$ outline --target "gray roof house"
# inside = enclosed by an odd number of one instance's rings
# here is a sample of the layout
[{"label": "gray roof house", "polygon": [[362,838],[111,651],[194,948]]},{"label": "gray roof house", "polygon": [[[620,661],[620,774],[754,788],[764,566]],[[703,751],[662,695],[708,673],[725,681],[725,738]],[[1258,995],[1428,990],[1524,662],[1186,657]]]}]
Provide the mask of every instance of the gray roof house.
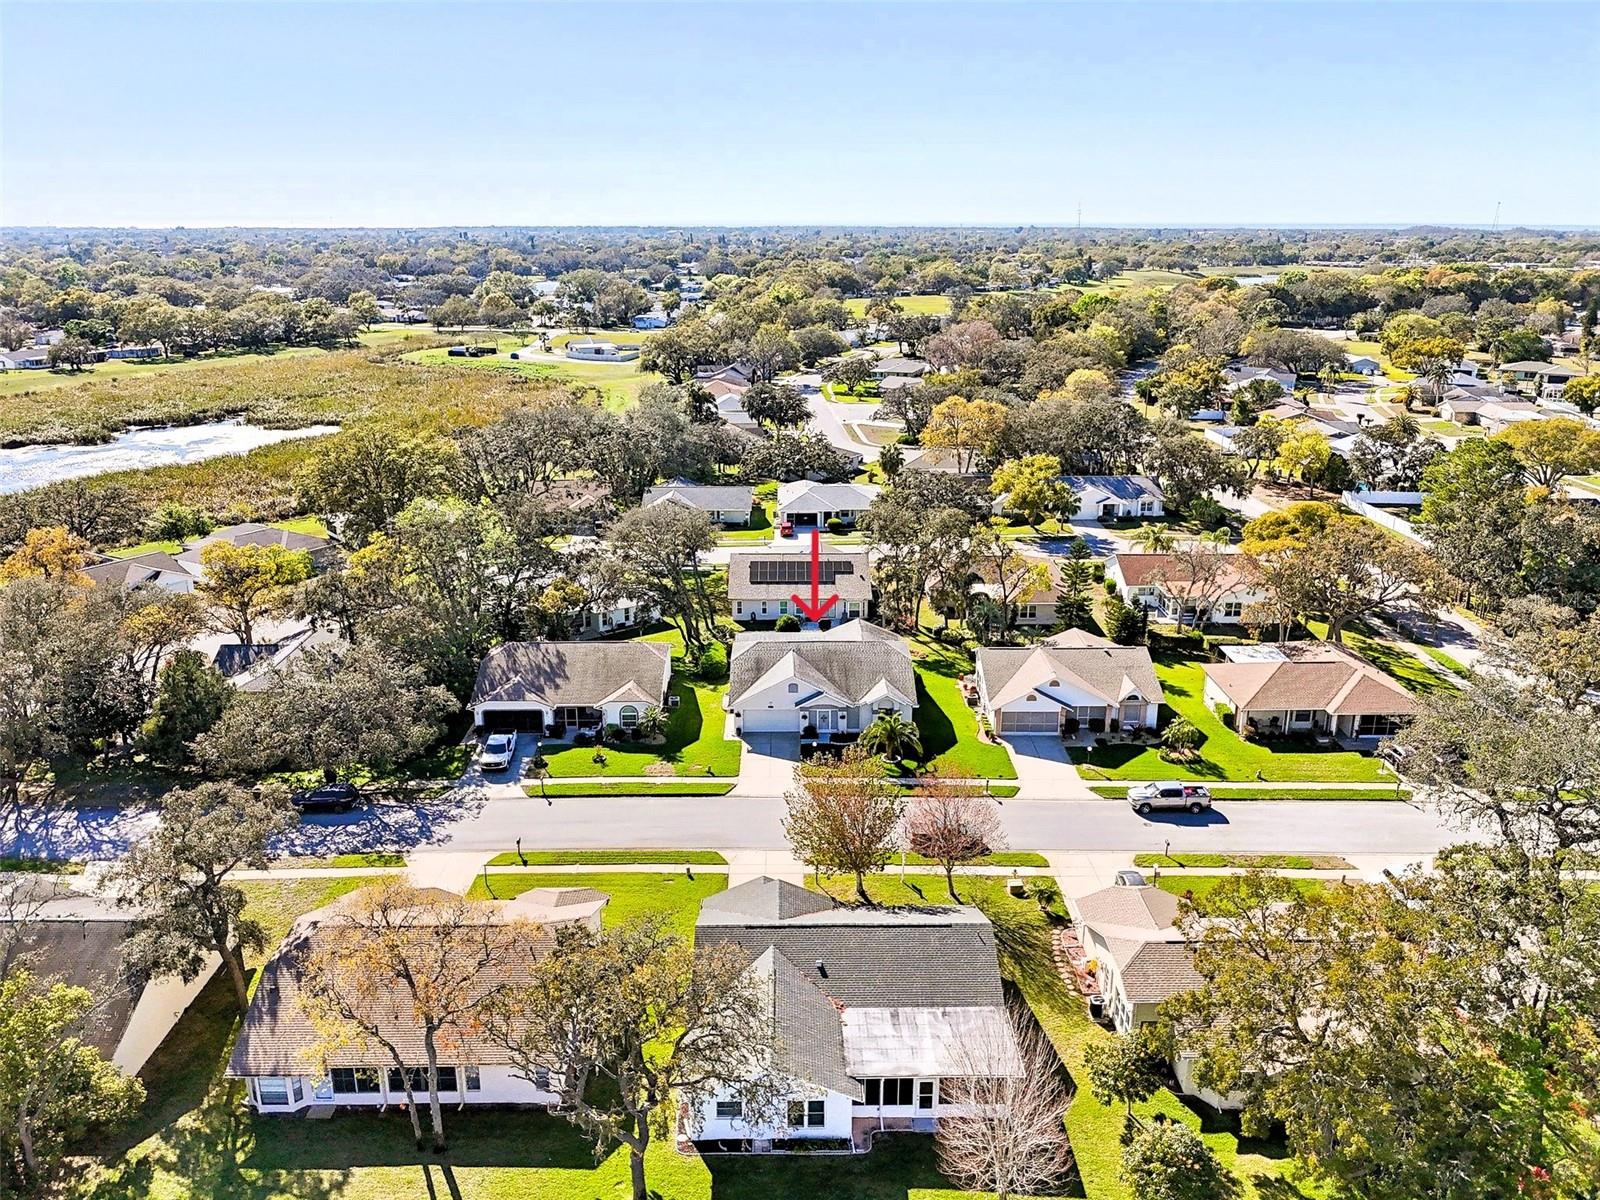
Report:
[{"label": "gray roof house", "polygon": [[845,906],[793,884],[762,877],[704,900],[696,925],[698,947],[734,946],[750,959],[750,970],[773,1006],[775,1068],[788,1083],[788,1098],[774,1117],[747,1114],[724,1096],[709,1097],[691,1117],[699,1138],[764,1150],[777,1139],[848,1138],[858,1144],[879,1128],[931,1130],[948,1110],[940,1085],[964,1076],[1007,1077],[1021,1071],[998,970],[993,927],[979,909],[963,906],[894,909]]},{"label": "gray roof house", "polygon": [[779,484],[776,509],[779,521],[788,520],[799,526],[823,525],[835,517],[847,524],[853,524],[882,490],[874,485],[850,483],[829,483],[802,480]]},{"label": "gray roof house", "polygon": [[173,592],[191,592],[202,573],[198,563],[185,561],[159,550],[128,557],[109,557],[85,567],[82,573],[97,584],[114,584],[129,588],[143,586],[156,587]]},{"label": "gray roof house", "polygon": [[1119,1032],[1127,1032],[1155,1019],[1160,1002],[1201,985],[1203,981],[1193,965],[1193,952],[1184,933],[1175,926],[1181,905],[1178,897],[1153,886],[1115,885],[1068,901],[1084,951],[1096,965],[1095,975],[1106,1002],[1106,1012]]},{"label": "gray roof house", "polygon": [[538,641],[505,643],[491,650],[481,663],[469,703],[478,728],[523,729],[544,733],[553,726],[572,728],[612,725],[631,728],[646,709],[665,704],[671,671],[671,647],[664,642]]},{"label": "gray roof house", "polygon": [[1121,646],[1083,630],[1069,629],[1030,647],[982,647],[977,651],[975,672],[980,710],[998,734],[1027,735],[1093,734],[1109,727],[1155,728],[1163,695],[1148,649],[1143,646]]},{"label": "gray roof house", "polygon": [[1081,520],[1145,518],[1164,515],[1164,496],[1157,484],[1147,476],[1139,475],[1104,476],[1068,475],[1061,481],[1071,488],[1079,504],[1072,519]]},{"label": "gray roof house", "polygon": [[893,711],[910,720],[917,703],[917,684],[907,643],[896,634],[859,618],[822,631],[793,633],[743,632],[736,635],[730,653],[730,679],[725,703],[738,733],[811,733],[821,740],[860,733],[881,711]]},{"label": "gray roof house", "polygon": [[[808,600],[812,567],[809,555],[780,551],[734,551],[730,556],[728,572],[728,593],[733,619],[743,622],[769,622],[787,614],[806,619],[793,598],[797,594]],[[835,594],[840,598],[822,619],[835,623],[868,615],[872,593],[870,568],[866,551],[826,548],[819,557],[820,595]]]},{"label": "gray roof house", "polygon": [[753,487],[747,486],[703,485],[681,478],[647,489],[641,506],[648,507],[664,503],[676,504],[704,513],[715,523],[726,525],[743,525],[749,523],[753,502]]},{"label": "gray roof house", "polygon": [[257,522],[247,522],[214,529],[205,536],[187,541],[177,559],[196,574],[202,573],[201,557],[203,549],[209,544],[222,542],[237,546],[248,545],[276,545],[292,551],[303,551],[309,555],[314,569],[321,570],[330,565],[338,551],[330,538],[288,530]]},{"label": "gray roof house", "polygon": [[929,370],[929,364],[925,361],[902,357],[888,357],[878,360],[872,367],[873,374],[881,380],[890,377],[900,377],[919,378]]},{"label": "gray roof house", "polygon": [[[388,1049],[359,1036],[330,1046],[306,1009],[301,983],[312,954],[337,949],[357,923],[362,897],[360,889],[298,918],[286,938],[263,967],[227,1068],[228,1076],[245,1080],[247,1103],[262,1114],[294,1114],[317,1108],[325,1116],[334,1108],[376,1108],[406,1102],[405,1079]],[[461,937],[485,939],[489,927],[525,923],[517,954],[496,954],[474,980],[478,1001],[500,988],[531,981],[533,966],[555,945],[556,929],[567,924],[597,929],[609,896],[590,888],[535,888],[509,900],[473,901]],[[514,1070],[509,1054],[485,1034],[479,1022],[460,1022],[450,1033],[439,1071],[439,1090],[450,1104],[553,1104],[561,1087],[554,1077],[528,1079]],[[413,1093],[425,1087],[426,1051],[421,1028],[405,1005],[396,1003],[390,1012],[375,1014],[384,1041],[395,1048],[411,1078]],[[458,895],[423,888],[409,922],[425,928],[432,913],[453,913]]]}]

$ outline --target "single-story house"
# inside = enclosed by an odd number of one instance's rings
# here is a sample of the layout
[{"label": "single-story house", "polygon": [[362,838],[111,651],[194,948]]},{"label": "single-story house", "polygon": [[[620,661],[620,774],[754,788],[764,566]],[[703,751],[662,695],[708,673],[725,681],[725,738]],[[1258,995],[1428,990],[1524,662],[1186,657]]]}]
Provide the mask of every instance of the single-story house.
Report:
[{"label": "single-story house", "polygon": [[670,319],[664,311],[656,310],[635,316],[632,320],[632,327],[637,330],[656,330],[665,328],[670,324]]},{"label": "single-story house", "polygon": [[1381,372],[1381,365],[1377,359],[1363,355],[1346,355],[1346,365],[1349,372],[1373,377]]},{"label": "single-story house", "polygon": [[917,705],[916,678],[907,642],[896,634],[859,618],[824,630],[793,633],[743,631],[735,636],[730,652],[728,688],[723,707],[734,717],[735,733],[786,732],[828,741],[834,734],[859,734],[881,712],[892,711],[909,720]]},{"label": "single-story house", "polygon": [[695,368],[695,381],[704,384],[719,381],[747,388],[753,383],[753,374],[749,368],[737,363],[725,365],[706,365]]},{"label": "single-story house", "polygon": [[1143,475],[1099,476],[1068,475],[1061,481],[1071,488],[1077,499],[1078,508],[1071,518],[1077,520],[1150,518],[1163,515],[1163,493],[1154,481]]},{"label": "single-story house", "polygon": [[1526,421],[1534,421],[1546,419],[1551,415],[1549,411],[1532,401],[1507,398],[1485,401],[1478,409],[1476,422],[1492,434],[1502,432],[1511,425]]},{"label": "single-story house", "polygon": [[469,704],[478,730],[514,729],[548,733],[554,728],[572,729],[614,725],[630,729],[647,709],[666,704],[671,668],[671,646],[658,642],[506,642],[492,649],[480,665]]},{"label": "single-story house", "polygon": [[[733,619],[743,622],[770,622],[791,614],[805,621],[806,617],[792,598],[797,595],[809,601],[812,566],[810,555],[781,551],[734,551],[730,556],[728,572],[728,593]],[[836,623],[870,615],[872,588],[867,552],[823,549],[818,566],[820,596],[838,595],[838,599],[821,620]]]},{"label": "single-story house", "polygon": [[1557,364],[1532,360],[1526,360],[1502,365],[1498,368],[1500,381],[1504,384],[1520,385],[1531,384],[1536,395],[1559,396],[1568,381],[1581,375],[1578,370]]},{"label": "single-story house", "polygon": [[97,584],[113,583],[128,588],[148,586],[179,593],[192,592],[202,573],[197,562],[186,562],[161,550],[120,558],[108,557],[85,567],[82,573]]},{"label": "single-story house", "polygon": [[629,596],[620,596],[608,601],[595,602],[584,607],[578,619],[577,634],[579,638],[601,637],[624,630],[640,628],[655,623],[660,617],[660,605],[648,600]]},{"label": "single-story house", "polygon": [[879,381],[894,377],[917,379],[927,373],[929,366],[925,361],[895,356],[891,356],[879,360],[872,365],[872,372]]},{"label": "single-story house", "polygon": [[975,658],[979,708],[997,734],[1071,734],[1081,727],[1090,732],[1104,731],[1109,724],[1123,729],[1156,727],[1163,695],[1148,649],[1142,646],[1121,646],[1083,630],[1070,629],[1030,647],[980,647]]},{"label": "single-story house", "polygon": [[203,574],[201,555],[204,547],[212,543],[223,542],[236,546],[249,545],[276,545],[292,551],[303,551],[309,555],[314,570],[320,571],[335,563],[338,553],[336,545],[328,537],[292,531],[256,521],[215,528],[205,536],[185,541],[183,550],[175,558],[197,574]]},{"label": "single-story house", "polygon": [[[311,1109],[379,1108],[406,1103],[404,1071],[412,1073],[413,1093],[425,1091],[427,1058],[420,1026],[404,1005],[396,1003],[379,1026],[384,1040],[399,1049],[403,1066],[381,1045],[353,1036],[333,1046],[305,1012],[300,984],[308,957],[342,937],[361,898],[359,890],[298,918],[280,947],[264,965],[227,1068],[227,1076],[246,1080],[246,1102],[259,1114],[295,1114]],[[532,980],[532,968],[554,945],[557,928],[576,924],[597,930],[608,896],[589,888],[535,888],[510,900],[477,901],[473,907],[486,926],[521,921],[529,923],[532,954],[497,957],[477,978],[478,994]],[[442,1101],[453,1106],[481,1104],[553,1105],[559,1102],[560,1075],[529,1079],[515,1071],[510,1056],[474,1023],[462,1023],[442,1052],[438,1083]],[[482,930],[469,924],[461,929],[463,938],[482,937]],[[427,920],[428,908],[411,917],[419,925]],[[435,904],[460,898],[441,891]]]},{"label": "single-story house", "polygon": [[[1060,597],[1057,575],[1051,557],[1043,555],[1022,555],[1031,563],[1043,563],[1048,570],[1050,582],[1046,587],[1030,593],[1022,600],[1014,605],[1013,623],[1020,627],[1034,629],[1051,627],[1057,622],[1057,604]],[[985,561],[980,564],[968,588],[969,596],[983,595],[996,600],[999,587],[992,562]]]},{"label": "single-story house", "polygon": [[1166,619],[1203,623],[1238,624],[1246,607],[1266,599],[1267,593],[1257,580],[1246,556],[1230,554],[1225,557],[1217,577],[1196,582],[1191,568],[1181,556],[1165,553],[1117,553],[1106,564],[1106,578],[1114,584],[1120,597],[1130,605],[1136,604]]},{"label": "single-story house", "polygon": [[750,521],[753,503],[753,488],[749,486],[705,485],[681,478],[645,490],[642,502],[643,508],[664,503],[676,504],[705,514],[714,523],[724,525],[747,525]]},{"label": "single-story house", "polygon": [[1392,736],[1418,709],[1412,694],[1375,667],[1345,649],[1326,641],[1221,647],[1227,661],[1205,665],[1204,701],[1214,709],[1219,705],[1232,714],[1236,729],[1252,727],[1263,736],[1317,732],[1344,738]]},{"label": "single-story house", "polygon": [[1268,380],[1278,383],[1286,394],[1293,394],[1297,378],[1295,373],[1284,368],[1261,367],[1244,364],[1235,364],[1224,368],[1223,373],[1226,390],[1230,394],[1258,380]]},{"label": "single-story house", "polygon": [[779,522],[787,520],[798,526],[822,526],[832,519],[837,519],[848,525],[854,524],[882,490],[874,485],[850,483],[823,483],[802,480],[779,484],[776,511]]},{"label": "single-story house", "polygon": [[270,654],[260,655],[235,644],[231,652],[226,645],[217,647],[223,661],[216,664],[220,667],[228,662],[228,654],[236,654],[244,661],[233,674],[223,671],[235,689],[246,693],[264,690],[271,685],[274,674],[291,668],[300,656],[313,649],[338,647],[345,644],[337,631],[317,625],[310,625],[281,637],[272,645]]},{"label": "single-story house", "polygon": [[123,946],[135,930],[135,914],[97,895],[80,891],[63,877],[24,877],[0,888],[7,901],[0,908],[0,926],[13,926],[4,932],[7,944],[16,934],[15,952],[27,955],[36,977],[57,977],[66,985],[88,989],[97,1000],[97,1010],[82,1039],[112,1063],[130,1075],[137,1074],[219,967],[220,957],[209,953],[196,977],[187,983],[177,976],[163,976],[141,982],[127,976],[122,969]]},{"label": "single-story house", "polygon": [[122,345],[110,347],[105,350],[104,355],[107,360],[148,360],[160,358],[166,353],[164,347],[158,343],[142,345]]},{"label": "single-story house", "polygon": [[704,900],[696,924],[696,947],[736,946],[751,962],[748,969],[773,1007],[775,1073],[788,1084],[773,1112],[747,1115],[737,1094],[729,1089],[706,1098],[684,1121],[693,1137],[725,1147],[769,1151],[775,1142],[847,1139],[860,1149],[882,1130],[933,1132],[941,1118],[964,1113],[950,1081],[965,1078],[1017,1078],[1023,1071],[999,975],[994,928],[979,909],[969,906],[898,908],[853,908],[790,883],[762,876]]},{"label": "single-story house", "polygon": [[13,350],[0,351],[0,370],[27,370],[49,368],[48,348],[36,346]]},{"label": "single-story house", "polygon": [[1185,935],[1176,927],[1180,898],[1155,886],[1130,886],[1118,884],[1075,898],[1068,898],[1067,906],[1083,950],[1093,965],[1093,975],[1105,1002],[1105,1013],[1119,1033],[1127,1033],[1156,1020],[1161,1002],[1202,985],[1203,979],[1193,967],[1193,952]]},{"label": "single-story house", "polygon": [[587,338],[570,341],[565,346],[565,356],[570,359],[587,361],[624,362],[639,359],[641,351],[639,345],[629,344],[619,344],[608,341]]}]

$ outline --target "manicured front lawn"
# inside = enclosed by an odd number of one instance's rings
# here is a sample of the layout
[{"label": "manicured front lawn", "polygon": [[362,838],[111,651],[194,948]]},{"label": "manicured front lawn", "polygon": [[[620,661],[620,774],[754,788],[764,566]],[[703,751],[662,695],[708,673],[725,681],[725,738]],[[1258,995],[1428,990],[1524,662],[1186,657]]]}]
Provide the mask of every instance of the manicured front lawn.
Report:
[{"label": "manicured front lawn", "polygon": [[[1166,874],[1154,884],[1162,890],[1181,897],[1186,895],[1199,904],[1230,876],[1223,875]],[[1322,879],[1297,877],[1285,880],[1295,890],[1308,897],[1319,893],[1327,884]]]},{"label": "manicured front lawn", "polygon": [[[996,851],[975,860],[970,865],[981,866],[1034,867],[1040,868],[1049,866],[1048,860],[1043,855],[1028,851]],[[925,866],[937,865],[934,860],[919,854],[907,853],[904,860],[908,865]],[[900,861],[898,855],[895,860],[896,865]]]},{"label": "manicured front lawn", "polygon": [[607,782],[577,783],[546,782],[525,785],[524,792],[531,797],[670,796],[724,796],[732,790],[734,783],[697,782],[668,780],[660,783]]},{"label": "manicured front lawn", "polygon": [[960,693],[959,677],[972,671],[972,663],[963,652],[919,636],[913,643],[918,694],[915,721],[920,734],[924,756],[918,767],[957,771],[979,778],[1015,779],[1017,775],[1005,745],[987,742],[980,739],[976,715]]},{"label": "manicured front lawn", "polygon": [[1088,750],[1073,748],[1073,758],[1085,778],[1157,780],[1161,779],[1370,782],[1387,777],[1381,762],[1374,756],[1339,749],[1317,750],[1308,742],[1246,742],[1224,724],[1203,700],[1204,674],[1198,662],[1161,658],[1154,665],[1169,709],[1189,720],[1206,735],[1198,759],[1184,764],[1164,761],[1157,746],[1117,743]]},{"label": "manicured front lawn", "polygon": [[490,860],[490,866],[604,865],[619,864],[674,864],[727,865],[723,855],[715,851],[659,849],[612,849],[608,850],[556,850],[501,853]]},{"label": "manicured front lawn", "polygon": [[467,894],[470,899],[509,899],[535,887],[594,888],[611,896],[603,914],[603,923],[609,926],[650,915],[664,915],[674,931],[692,941],[694,924],[702,899],[727,888],[727,874],[715,872],[693,872],[693,877],[680,873],[622,872],[616,873],[568,873],[533,871],[521,873],[502,872],[479,876]]},{"label": "manicured front lawn", "polygon": [[670,691],[679,698],[678,708],[670,709],[665,743],[658,747],[643,746],[625,749],[610,745],[604,747],[605,764],[596,764],[594,747],[574,747],[547,753],[552,778],[583,776],[640,776],[653,773],[646,769],[662,762],[671,765],[673,775],[734,777],[738,774],[741,743],[722,737],[726,718],[720,704],[727,687],[675,679]]},{"label": "manicured front lawn", "polygon": [[[1442,691],[1454,692],[1460,689],[1408,650],[1386,640],[1367,626],[1354,624],[1342,630],[1343,642],[1349,649],[1365,658],[1408,690],[1420,696]],[[1326,623],[1312,621],[1307,623],[1308,630],[1319,637],[1326,637]]]},{"label": "manicured front lawn", "polygon": [[[1212,785],[1207,788],[1214,800],[1277,801],[1378,801],[1409,800],[1412,794],[1410,789],[1402,788],[1397,791],[1393,785],[1370,787],[1340,787],[1318,788],[1290,786],[1255,788]],[[1111,799],[1125,799],[1130,786],[1126,784],[1094,784],[1089,788],[1095,795]]]},{"label": "manicured front lawn", "polygon": [[1339,855],[1184,853],[1172,855],[1164,854],[1142,853],[1134,855],[1134,866],[1139,867],[1165,867],[1169,866],[1189,868],[1222,867],[1273,869],[1350,869],[1353,865]]}]

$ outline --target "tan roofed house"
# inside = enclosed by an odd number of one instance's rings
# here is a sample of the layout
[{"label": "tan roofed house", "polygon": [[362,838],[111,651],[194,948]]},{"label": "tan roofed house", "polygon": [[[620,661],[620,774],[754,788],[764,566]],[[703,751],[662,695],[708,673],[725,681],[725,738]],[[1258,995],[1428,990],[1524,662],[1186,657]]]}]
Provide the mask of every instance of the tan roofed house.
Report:
[{"label": "tan roofed house", "polygon": [[1222,706],[1232,713],[1236,729],[1264,736],[1292,733],[1319,733],[1341,738],[1389,737],[1417,712],[1414,696],[1377,668],[1344,648],[1321,641],[1222,647],[1228,661],[1205,665],[1204,698],[1209,707]]},{"label": "tan roofed house", "polygon": [[1141,606],[1162,618],[1194,624],[1239,624],[1247,607],[1265,600],[1267,595],[1245,555],[1235,554],[1222,555],[1214,576],[1203,571],[1197,580],[1192,565],[1182,556],[1169,553],[1117,553],[1106,563],[1106,578],[1111,581],[1126,604]]},{"label": "tan roofed house", "polygon": [[976,654],[976,676],[980,708],[997,733],[1054,735],[1104,731],[1108,728],[1155,728],[1163,695],[1148,649],[1142,646],[1121,646],[1086,631],[1073,628],[1030,647],[982,647]]},{"label": "tan roofed house", "polygon": [[787,732],[829,741],[834,734],[858,734],[881,712],[892,711],[909,720],[916,709],[916,679],[907,642],[894,633],[859,618],[822,631],[790,633],[744,632],[736,635],[730,652],[729,687],[724,703],[738,733]]},{"label": "tan roofed house", "polygon": [[671,668],[671,649],[665,642],[512,642],[493,648],[481,663],[470,702],[478,729],[518,729],[545,733],[556,727],[572,729],[609,725],[631,728],[648,708],[666,704]]}]

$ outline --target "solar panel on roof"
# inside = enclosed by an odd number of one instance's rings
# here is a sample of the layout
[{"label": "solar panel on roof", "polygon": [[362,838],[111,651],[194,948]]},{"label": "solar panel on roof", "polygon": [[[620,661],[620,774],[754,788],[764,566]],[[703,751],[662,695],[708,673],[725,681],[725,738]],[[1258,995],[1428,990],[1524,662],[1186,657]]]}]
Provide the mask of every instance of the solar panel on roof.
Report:
[{"label": "solar panel on roof", "polygon": [[[753,584],[796,584],[809,583],[811,576],[811,564],[806,558],[757,560],[750,563],[750,579]],[[819,564],[819,578],[822,585],[831,585],[840,575],[854,575],[854,564],[846,560],[822,560]]]}]

